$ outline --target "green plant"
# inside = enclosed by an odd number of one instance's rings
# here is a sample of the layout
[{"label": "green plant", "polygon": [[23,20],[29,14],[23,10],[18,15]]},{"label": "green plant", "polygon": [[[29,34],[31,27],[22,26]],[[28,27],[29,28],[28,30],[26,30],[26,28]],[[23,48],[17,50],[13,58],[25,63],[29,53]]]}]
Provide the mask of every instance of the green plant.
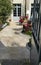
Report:
[{"label": "green plant", "polygon": [[2,21],[0,19],[0,25],[2,25]]},{"label": "green plant", "polygon": [[24,33],[31,36],[32,35],[32,31],[28,30],[30,31],[28,31]]},{"label": "green plant", "polygon": [[3,28],[0,28],[0,32],[2,29]]},{"label": "green plant", "polygon": [[2,26],[2,21],[0,21],[0,29]]},{"label": "green plant", "polygon": [[9,22],[5,22],[7,23],[8,26],[9,24]]},{"label": "green plant", "polygon": [[12,7],[11,4],[11,0],[0,0],[0,21],[1,19],[2,23],[5,23],[7,18],[10,16]]}]

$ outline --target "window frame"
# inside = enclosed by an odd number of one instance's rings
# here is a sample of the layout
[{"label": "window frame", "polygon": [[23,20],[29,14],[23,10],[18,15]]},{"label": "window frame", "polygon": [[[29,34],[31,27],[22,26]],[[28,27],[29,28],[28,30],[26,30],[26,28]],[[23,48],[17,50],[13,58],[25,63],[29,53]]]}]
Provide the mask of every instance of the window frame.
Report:
[{"label": "window frame", "polygon": [[[13,9],[13,16],[21,16],[21,4],[14,4],[12,5],[16,7]],[[14,9],[17,9],[15,10],[16,12],[15,14]],[[19,11],[19,9],[20,9],[20,10]]]}]

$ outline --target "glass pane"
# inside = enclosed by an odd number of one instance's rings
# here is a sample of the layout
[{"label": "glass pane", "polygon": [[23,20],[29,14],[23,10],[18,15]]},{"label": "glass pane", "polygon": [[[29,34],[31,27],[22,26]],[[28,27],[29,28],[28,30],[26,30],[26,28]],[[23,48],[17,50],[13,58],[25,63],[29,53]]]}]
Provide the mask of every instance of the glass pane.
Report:
[{"label": "glass pane", "polygon": [[16,16],[16,7],[13,12],[13,15]]},{"label": "glass pane", "polygon": [[18,8],[18,16],[21,16],[21,8]]}]

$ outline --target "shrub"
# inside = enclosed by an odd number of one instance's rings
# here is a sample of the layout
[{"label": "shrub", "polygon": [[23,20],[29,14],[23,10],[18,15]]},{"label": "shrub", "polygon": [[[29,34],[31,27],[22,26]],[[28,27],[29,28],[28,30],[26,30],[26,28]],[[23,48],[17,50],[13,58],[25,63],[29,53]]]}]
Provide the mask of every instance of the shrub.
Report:
[{"label": "shrub", "polygon": [[0,0],[0,21],[1,19],[2,23],[5,23],[7,18],[8,18],[11,13],[12,6],[11,5],[11,1],[9,0]]},{"label": "shrub", "polygon": [[0,21],[0,29],[2,25],[2,21]]},{"label": "shrub", "polygon": [[32,31],[28,30],[30,31],[28,31],[24,33],[31,36],[32,35]]}]

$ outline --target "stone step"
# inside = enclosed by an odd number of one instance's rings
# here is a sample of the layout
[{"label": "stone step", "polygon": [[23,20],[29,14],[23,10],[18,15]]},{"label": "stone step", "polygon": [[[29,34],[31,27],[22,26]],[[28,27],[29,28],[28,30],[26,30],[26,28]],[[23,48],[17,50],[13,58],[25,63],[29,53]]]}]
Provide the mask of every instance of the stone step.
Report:
[{"label": "stone step", "polygon": [[6,47],[3,45],[2,45],[1,41],[0,44],[1,42],[0,47],[1,45],[0,50],[0,60],[3,59],[22,59],[27,58],[25,59],[30,59],[30,50],[25,47],[19,47],[21,46],[15,47]]}]

